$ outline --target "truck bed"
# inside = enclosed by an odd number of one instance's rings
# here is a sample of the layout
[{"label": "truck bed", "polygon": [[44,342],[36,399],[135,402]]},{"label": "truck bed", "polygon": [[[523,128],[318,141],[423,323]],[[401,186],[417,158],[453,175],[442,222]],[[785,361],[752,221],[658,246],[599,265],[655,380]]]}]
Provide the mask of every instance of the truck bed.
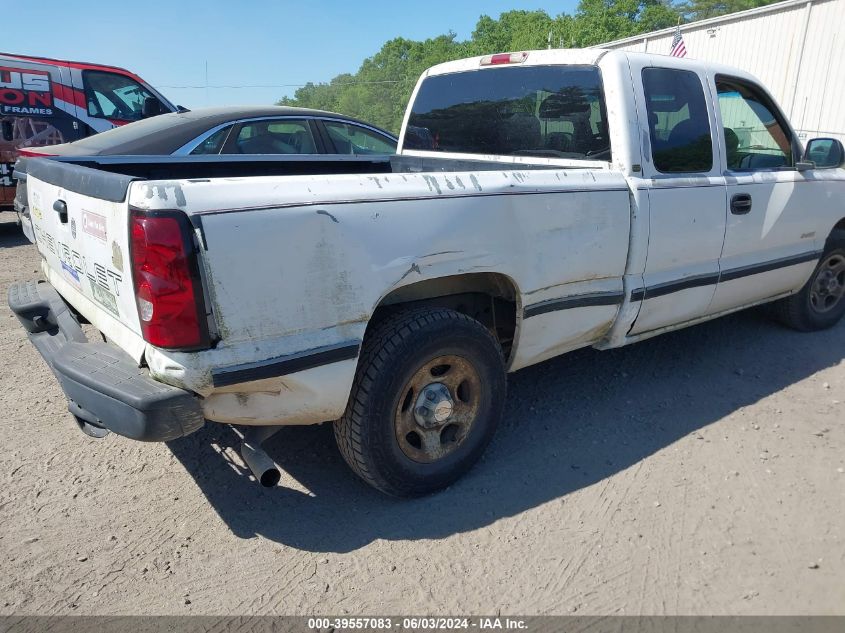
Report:
[{"label": "truck bed", "polygon": [[[555,315],[545,310],[520,331],[521,351],[511,358],[510,368],[527,365],[560,348],[587,345],[607,329],[618,311],[630,229],[629,190],[623,176],[610,170],[526,165],[512,161],[459,160],[410,156],[330,157],[289,158],[191,157],[109,157],[62,159],[29,159],[25,166],[33,211],[34,228],[45,262],[44,273],[62,296],[137,362],[146,361],[156,378],[208,396],[214,391],[211,369],[266,361],[306,350],[361,340],[369,318],[382,298],[409,284],[463,274],[513,279],[515,304],[528,306],[564,296],[591,297],[579,311],[592,312],[558,325]],[[164,352],[146,345],[141,335],[128,260],[128,216],[132,208],[148,213],[180,209],[194,226],[214,346],[203,352]],[[227,406],[206,412],[211,419],[233,419]],[[67,203],[66,221],[59,223],[55,201]],[[329,409],[334,413],[345,403],[345,389]],[[105,231],[84,224],[88,218],[102,222]],[[602,305],[594,305],[593,294],[602,296]],[[348,382],[353,374],[345,372],[340,382]]]},{"label": "truck bed", "polygon": [[[514,161],[465,160],[448,158],[389,155],[357,156],[329,155],[216,156],[121,156],[55,157],[38,169],[42,179],[56,179],[59,173],[68,174],[63,170],[49,168],[50,163],[70,164],[108,173],[124,175],[131,179],[166,180],[268,176],[339,175],[437,172],[488,171],[514,167]],[[44,163],[43,159],[22,158],[15,169],[18,176],[27,174],[34,160]],[[521,170],[560,169],[552,165],[518,164]]]}]

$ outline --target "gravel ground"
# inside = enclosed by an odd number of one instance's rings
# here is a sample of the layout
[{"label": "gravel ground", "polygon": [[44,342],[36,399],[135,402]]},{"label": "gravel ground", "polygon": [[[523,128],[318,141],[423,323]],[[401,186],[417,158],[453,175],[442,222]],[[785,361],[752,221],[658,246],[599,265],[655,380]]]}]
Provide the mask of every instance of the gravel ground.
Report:
[{"label": "gravel ground", "polygon": [[[250,481],[232,447],[238,445],[231,429],[216,424],[172,444],[142,444],[111,435],[97,442],[76,430],[59,387],[4,302],[0,310],[0,446],[0,614],[491,614],[845,614],[845,322],[825,333],[800,334],[770,323],[752,311],[618,350],[578,352],[511,375],[506,418],[484,460],[452,489],[422,500],[398,501],[383,497],[355,479],[338,454],[328,425],[287,429],[267,444],[269,452],[285,469],[281,487],[267,491]],[[38,278],[38,253],[11,223],[0,226],[0,284],[4,298],[10,280]]]}]

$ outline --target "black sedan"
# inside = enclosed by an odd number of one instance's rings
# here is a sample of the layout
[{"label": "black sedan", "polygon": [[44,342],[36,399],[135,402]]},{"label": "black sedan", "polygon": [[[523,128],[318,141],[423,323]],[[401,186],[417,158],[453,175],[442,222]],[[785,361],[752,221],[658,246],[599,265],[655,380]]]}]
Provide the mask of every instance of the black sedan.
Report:
[{"label": "black sedan", "polygon": [[[210,108],[165,114],[127,124],[75,142],[41,147],[22,148],[20,157],[58,156],[233,155],[302,155],[325,154],[358,155],[382,155],[395,153],[398,139],[389,132],[347,116],[324,111],[279,106],[261,107],[232,107]],[[30,234],[25,180],[18,181],[14,206],[25,234],[32,242],[35,238]]]},{"label": "black sedan", "polygon": [[346,116],[323,111],[279,106],[265,107],[231,107],[209,108],[165,114],[136,122],[70,143],[36,148],[27,148],[20,154],[27,156],[162,155],[190,155],[343,154],[347,155],[394,154],[398,139],[387,131]]}]

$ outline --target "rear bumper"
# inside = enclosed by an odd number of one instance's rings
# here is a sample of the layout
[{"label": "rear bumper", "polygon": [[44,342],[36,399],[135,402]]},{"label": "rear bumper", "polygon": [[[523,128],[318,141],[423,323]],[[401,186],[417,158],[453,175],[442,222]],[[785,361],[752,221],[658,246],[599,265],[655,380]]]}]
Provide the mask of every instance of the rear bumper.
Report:
[{"label": "rear bumper", "polygon": [[49,283],[29,281],[12,283],[8,292],[8,304],[26,330],[30,339],[55,374],[69,402],[69,411],[92,426],[111,431],[129,438],[144,441],[167,441],[190,434],[203,426],[204,418],[199,399],[192,393],[154,380],[126,354],[110,344],[88,342],[79,324],[58,292]]}]

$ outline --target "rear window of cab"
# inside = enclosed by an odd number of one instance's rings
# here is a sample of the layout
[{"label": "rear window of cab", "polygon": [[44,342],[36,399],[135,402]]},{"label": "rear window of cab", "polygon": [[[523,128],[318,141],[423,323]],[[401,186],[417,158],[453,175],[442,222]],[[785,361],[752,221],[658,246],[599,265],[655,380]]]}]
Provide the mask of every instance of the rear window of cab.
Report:
[{"label": "rear window of cab", "polygon": [[492,68],[432,76],[423,80],[414,102],[405,133],[404,148],[444,152],[598,160],[611,160],[605,102],[599,69],[594,66],[520,66]]}]

